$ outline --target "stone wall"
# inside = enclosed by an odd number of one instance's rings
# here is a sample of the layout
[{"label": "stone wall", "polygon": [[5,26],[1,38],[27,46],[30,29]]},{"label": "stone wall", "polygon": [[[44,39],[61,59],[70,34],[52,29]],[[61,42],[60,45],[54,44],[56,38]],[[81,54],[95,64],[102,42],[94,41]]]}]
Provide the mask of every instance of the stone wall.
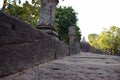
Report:
[{"label": "stone wall", "polygon": [[48,35],[39,31],[39,30],[32,28],[27,24],[15,18],[5,14],[2,12],[0,12],[0,77],[1,77],[12,74],[17,72],[31,67],[47,61],[52,60],[56,58],[60,58],[69,55],[69,51],[68,46],[61,42],[53,39]]}]

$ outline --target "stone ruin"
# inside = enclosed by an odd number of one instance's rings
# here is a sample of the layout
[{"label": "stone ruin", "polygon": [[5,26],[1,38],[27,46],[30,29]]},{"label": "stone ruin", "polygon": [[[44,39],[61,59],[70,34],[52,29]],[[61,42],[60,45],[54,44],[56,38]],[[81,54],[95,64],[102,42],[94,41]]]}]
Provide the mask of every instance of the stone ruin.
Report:
[{"label": "stone ruin", "polygon": [[81,42],[80,43],[80,48],[82,52],[89,52],[90,50],[90,45],[85,39],[85,37],[83,37]]},{"label": "stone ruin", "polygon": [[8,75],[12,73],[16,73],[18,71],[29,68],[33,66],[47,61],[52,60],[56,58],[61,58],[61,57],[69,55],[69,51],[68,46],[63,43],[63,42],[56,40],[52,38],[51,37],[51,36],[31,27],[27,24],[17,19],[6,14],[2,12],[0,12],[0,76],[4,76]]},{"label": "stone ruin", "polygon": [[69,48],[70,54],[75,54],[80,52],[80,44],[76,38],[75,35],[75,31],[74,26],[70,26],[69,29],[69,41],[70,39]]},{"label": "stone ruin", "polygon": [[41,2],[40,13],[40,18],[38,24],[36,28],[37,28],[41,31],[46,33],[53,37],[53,38],[58,39],[57,37],[58,35],[56,32],[54,25],[55,13],[56,5],[58,4],[58,0],[41,0],[40,4]]},{"label": "stone ruin", "polygon": [[[40,14],[41,21],[38,22],[38,24],[37,28],[33,28],[28,25],[28,24],[21,21],[17,19],[16,18],[6,14],[1,11],[0,12],[0,77],[4,77],[11,74],[16,73],[19,71],[30,68],[36,65],[38,65],[44,62],[52,60],[57,58],[57,59],[62,57],[70,55],[72,51],[73,49],[70,48],[62,42],[58,40],[56,40],[56,38],[53,38],[52,34],[56,37],[56,36],[53,23],[54,17],[55,8],[52,8],[56,6],[59,0],[40,0],[47,5],[49,2],[50,1],[51,1],[49,5],[45,7],[41,7],[41,16]],[[50,6],[52,7],[50,9],[49,7],[50,12],[49,14],[49,11],[44,11]],[[43,2],[46,1],[48,2]],[[56,2],[54,1],[58,1]],[[50,35],[49,33],[50,31]],[[54,13],[51,13],[52,12]]]}]

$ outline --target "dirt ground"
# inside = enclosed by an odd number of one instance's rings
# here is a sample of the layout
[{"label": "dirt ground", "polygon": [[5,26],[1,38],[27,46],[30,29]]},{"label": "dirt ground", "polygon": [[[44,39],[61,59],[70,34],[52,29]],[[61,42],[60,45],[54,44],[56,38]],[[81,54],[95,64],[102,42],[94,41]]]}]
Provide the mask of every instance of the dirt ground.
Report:
[{"label": "dirt ground", "polygon": [[82,52],[76,55],[70,56],[57,60],[50,61],[34,67],[30,69],[26,70],[20,72],[6,77],[0,78],[0,80],[120,80],[120,57],[116,56],[104,55],[98,54],[86,53]]}]

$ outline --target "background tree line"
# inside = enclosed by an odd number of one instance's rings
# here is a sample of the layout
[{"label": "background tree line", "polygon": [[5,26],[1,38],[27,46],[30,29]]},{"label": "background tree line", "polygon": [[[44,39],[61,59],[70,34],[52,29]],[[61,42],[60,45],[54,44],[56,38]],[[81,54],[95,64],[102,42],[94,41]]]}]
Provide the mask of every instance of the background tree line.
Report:
[{"label": "background tree line", "polygon": [[[13,1],[8,0],[4,0],[3,7],[2,6],[2,11],[4,11],[6,13],[16,17],[17,18],[27,23],[33,27],[35,27],[36,26],[38,21],[39,21],[39,17],[40,5],[40,0],[32,0],[32,4],[30,4],[27,0],[26,2],[21,4],[21,0],[15,1],[17,0],[11,0]],[[77,16],[76,16],[77,14],[72,7],[57,7],[55,17],[55,27],[58,33],[59,37],[59,39],[63,41],[64,43],[69,44],[69,40],[68,31],[69,26],[74,26],[75,28],[75,35],[78,41],[80,41],[81,37],[81,34],[80,29],[77,25]]]},{"label": "background tree line", "polygon": [[89,42],[89,44],[95,48],[97,50],[102,52],[100,53],[113,54],[119,54],[120,56],[120,28],[115,26],[111,26],[110,29],[106,29],[99,34],[89,34],[88,38]]}]

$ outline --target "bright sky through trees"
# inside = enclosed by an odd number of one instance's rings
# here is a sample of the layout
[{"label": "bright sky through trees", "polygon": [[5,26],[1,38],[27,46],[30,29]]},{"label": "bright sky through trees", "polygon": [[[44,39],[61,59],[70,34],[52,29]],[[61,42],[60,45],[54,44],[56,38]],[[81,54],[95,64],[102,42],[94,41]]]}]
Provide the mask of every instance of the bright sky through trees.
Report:
[{"label": "bright sky through trees", "polygon": [[[82,36],[85,36],[87,40],[87,36],[92,33],[99,33],[104,29],[102,28],[107,28],[107,29],[111,26],[116,25],[114,26],[120,27],[120,0],[63,0],[65,1],[60,0],[59,6],[72,6],[78,14],[77,17],[78,15],[78,26],[80,27],[82,34]],[[3,5],[1,4],[3,0],[0,0],[0,7]],[[26,0],[22,0],[22,1],[26,1]],[[32,1],[30,0],[28,0],[28,1]]]},{"label": "bright sky through trees", "polygon": [[76,10],[74,11],[78,12],[78,26],[80,27],[82,34],[82,36],[85,36],[87,38],[88,35],[92,33],[99,33],[104,29],[102,28],[106,28],[108,29],[109,27],[114,25],[120,27],[120,0],[63,0],[65,1],[60,1],[59,5],[70,6],[71,6]]}]

